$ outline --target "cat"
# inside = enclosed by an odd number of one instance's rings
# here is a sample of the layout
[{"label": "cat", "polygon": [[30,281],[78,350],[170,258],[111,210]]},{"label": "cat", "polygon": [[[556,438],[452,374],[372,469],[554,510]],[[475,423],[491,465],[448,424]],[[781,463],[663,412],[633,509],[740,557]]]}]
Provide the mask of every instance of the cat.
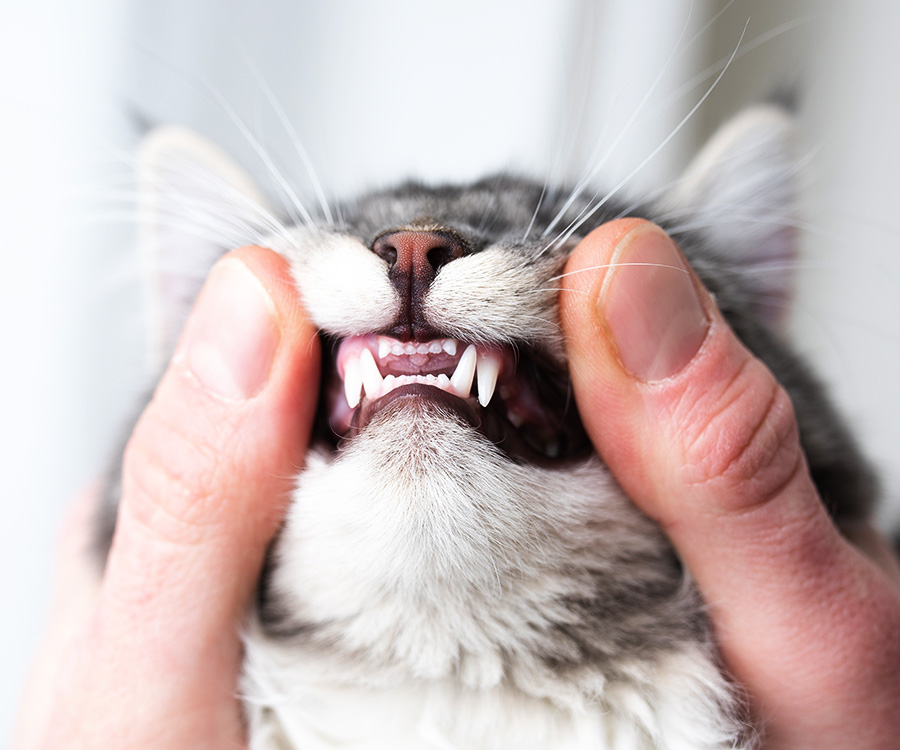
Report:
[{"label": "cat", "polygon": [[[838,526],[868,516],[876,493],[873,475],[817,381],[775,331],[790,292],[785,266],[793,258],[792,116],[776,104],[752,106],[722,127],[678,181],[647,201],[632,204],[613,195],[550,187],[505,173],[461,186],[408,183],[371,193],[295,221],[280,218],[248,178],[212,146],[184,130],[167,128],[150,135],[141,150],[142,244],[155,259],[157,288],[162,290],[157,330],[160,357],[170,348],[204,274],[227,246],[255,241],[287,257],[305,306],[320,332],[325,354],[315,435],[286,519],[271,548],[245,634],[245,664],[241,687],[252,748],[637,748],[649,750],[754,748],[759,740],[744,701],[719,664],[703,601],[663,533],[626,498],[588,442],[572,399],[556,308],[560,272],[576,241],[601,223],[626,215],[653,219],[673,236],[743,342],[765,362],[792,396],[812,477]],[[114,525],[116,483],[113,479],[102,534],[108,541]]]}]

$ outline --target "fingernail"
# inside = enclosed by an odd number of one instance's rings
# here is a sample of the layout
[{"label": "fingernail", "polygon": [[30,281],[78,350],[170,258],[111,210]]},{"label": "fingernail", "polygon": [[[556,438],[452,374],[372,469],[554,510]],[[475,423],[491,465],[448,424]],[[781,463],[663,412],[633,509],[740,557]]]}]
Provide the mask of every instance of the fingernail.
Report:
[{"label": "fingernail", "polygon": [[641,226],[621,240],[610,261],[611,266],[598,295],[597,312],[610,334],[622,364],[634,377],[647,381],[661,380],[676,374],[694,357],[706,336],[709,324],[691,275],[680,253],[670,238],[655,226]]},{"label": "fingernail", "polygon": [[180,349],[191,372],[211,392],[225,398],[243,400],[258,394],[267,380],[279,338],[273,302],[258,278],[240,260],[228,259],[215,266],[200,295],[188,322]]}]

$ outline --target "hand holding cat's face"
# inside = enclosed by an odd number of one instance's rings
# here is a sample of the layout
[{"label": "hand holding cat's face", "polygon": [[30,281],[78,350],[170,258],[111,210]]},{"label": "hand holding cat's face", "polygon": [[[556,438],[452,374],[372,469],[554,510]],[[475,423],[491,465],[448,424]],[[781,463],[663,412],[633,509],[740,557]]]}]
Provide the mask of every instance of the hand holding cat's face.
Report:
[{"label": "hand holding cat's face", "polygon": [[[633,498],[664,527],[692,571],[711,607],[723,655],[769,719],[772,742],[791,747],[887,747],[899,733],[900,599],[888,576],[850,548],[828,522],[802,461],[792,415],[771,375],[738,342],[692,275],[685,276],[679,254],[658,232],[633,222],[615,222],[594,232],[572,255],[561,305],[578,407],[596,447]],[[256,502],[285,497],[303,457],[313,409],[319,355],[281,259],[263,250],[241,250],[216,269],[191,319],[186,336],[131,442],[117,536],[99,592],[92,584],[84,551],[88,513],[78,514],[63,553],[61,582],[69,584],[26,701],[19,746],[59,746],[79,740],[95,748],[162,743],[168,746],[217,746],[241,736],[240,708],[235,698],[240,657],[239,624],[284,507]],[[644,295],[665,293],[667,281],[654,288],[643,276],[604,272],[611,259],[669,252],[683,291],[668,298],[703,314],[684,317],[679,339],[665,343],[671,356],[650,368],[616,324],[615,300],[650,308]],[[248,304],[237,317],[221,295],[226,290]],[[612,337],[607,337],[596,313],[601,310]]]},{"label": "hand holding cat's face", "polygon": [[318,387],[318,344],[303,311],[284,260],[271,251],[250,247],[231,253],[215,267],[198,301],[174,357],[135,430],[126,451],[123,488],[115,539],[100,586],[96,586],[97,566],[89,551],[97,497],[84,498],[67,524],[60,551],[59,589],[52,622],[25,698],[18,737],[20,747],[220,747],[240,745],[244,731],[237,686],[242,654],[239,632],[258,580],[265,550],[279,524],[298,469],[303,463]]},{"label": "hand holding cat's face", "polygon": [[[647,222],[624,220],[602,226],[581,243],[569,260],[561,305],[573,383],[581,415],[592,441],[629,496],[664,529],[704,594],[725,664],[749,692],[755,711],[768,727],[766,748],[892,748],[900,731],[900,567],[886,543],[871,528],[858,530],[867,558],[841,536],[829,518],[807,470],[789,397],[762,363],[749,353],[728,327],[711,298],[694,277],[684,275],[685,262],[674,244]],[[632,264],[649,262],[664,266],[655,277]]]}]

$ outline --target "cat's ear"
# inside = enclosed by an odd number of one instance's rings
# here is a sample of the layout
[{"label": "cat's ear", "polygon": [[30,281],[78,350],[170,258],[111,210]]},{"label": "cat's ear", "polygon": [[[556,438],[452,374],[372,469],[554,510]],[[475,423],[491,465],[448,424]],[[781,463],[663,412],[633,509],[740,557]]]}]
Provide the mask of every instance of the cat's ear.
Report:
[{"label": "cat's ear", "polygon": [[162,366],[172,350],[193,302],[213,264],[224,252],[259,238],[260,219],[269,213],[263,196],[246,173],[216,147],[192,131],[178,126],[166,126],[151,131],[142,141],[137,151],[138,239],[150,318],[149,359],[154,369]]},{"label": "cat's ear", "polygon": [[796,159],[794,148],[795,123],[792,114],[779,106],[766,104],[747,109],[722,126],[699,153],[671,193],[667,202],[677,225],[695,229],[706,237],[723,274],[740,276],[740,287],[748,291],[750,306],[768,323],[777,326],[785,319],[793,292],[793,269],[797,251],[796,224],[797,220]]}]

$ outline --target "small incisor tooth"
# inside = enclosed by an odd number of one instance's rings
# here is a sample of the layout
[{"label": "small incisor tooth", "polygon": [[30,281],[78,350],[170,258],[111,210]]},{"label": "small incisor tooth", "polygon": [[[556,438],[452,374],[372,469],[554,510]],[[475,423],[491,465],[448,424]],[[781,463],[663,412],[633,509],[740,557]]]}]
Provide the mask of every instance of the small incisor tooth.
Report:
[{"label": "small incisor tooth", "polygon": [[360,356],[359,363],[363,385],[365,389],[366,395],[370,398],[376,397],[382,388],[383,379],[372,354],[368,348],[364,348]]},{"label": "small incisor tooth", "polygon": [[490,401],[494,393],[501,365],[499,358],[492,354],[480,354],[477,359],[477,370],[478,400],[482,407],[486,407]]},{"label": "small incisor tooth", "polygon": [[453,374],[450,379],[451,384],[458,395],[462,398],[467,398],[470,394],[472,382],[475,374],[477,354],[476,347],[471,343],[466,349],[461,357]]}]

